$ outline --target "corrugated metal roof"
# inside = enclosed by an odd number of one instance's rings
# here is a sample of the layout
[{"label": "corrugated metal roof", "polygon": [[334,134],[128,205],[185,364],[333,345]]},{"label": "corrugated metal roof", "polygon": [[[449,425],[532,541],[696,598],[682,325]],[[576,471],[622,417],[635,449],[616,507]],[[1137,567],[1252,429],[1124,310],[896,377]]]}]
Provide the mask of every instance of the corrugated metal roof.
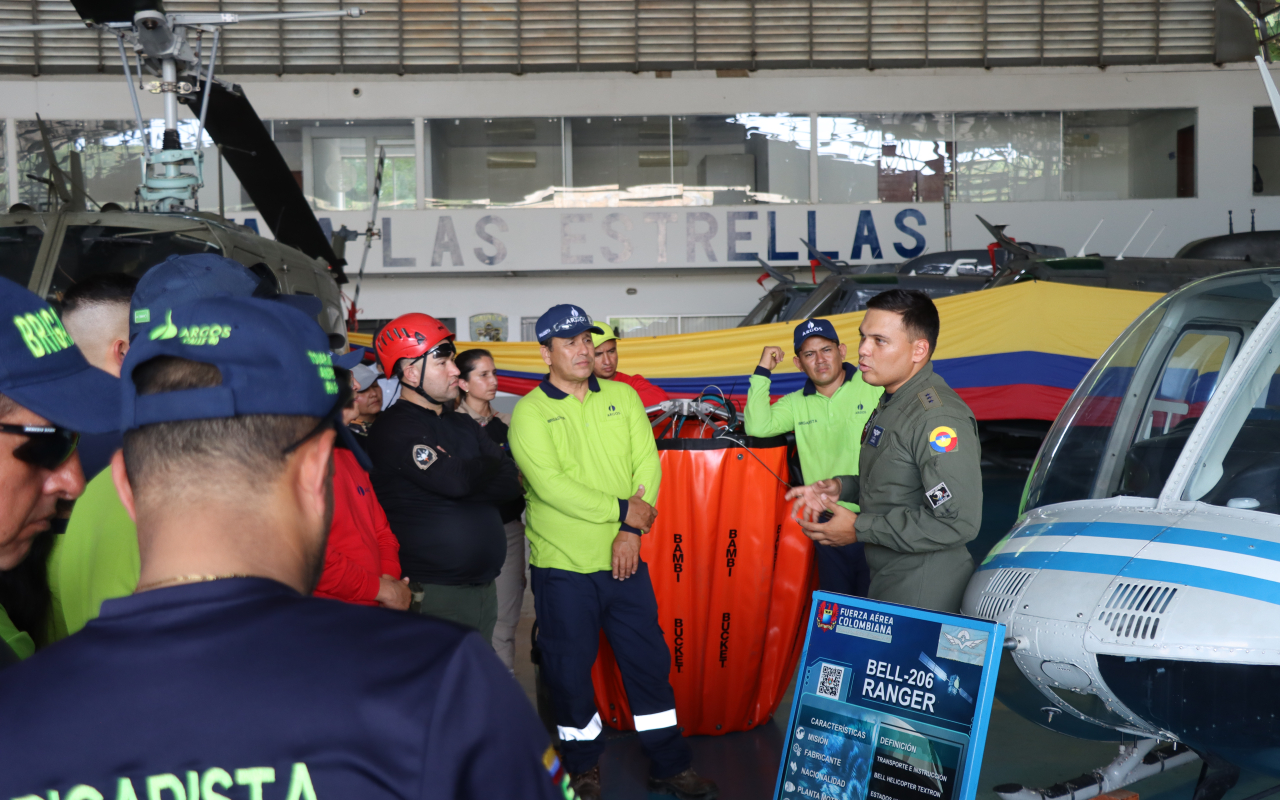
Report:
[{"label": "corrugated metal roof", "polygon": [[[1145,64],[1216,61],[1217,19],[1214,0],[169,0],[166,10],[252,13],[325,10],[357,5],[368,13],[360,19],[245,23],[229,28],[223,38],[223,73],[536,71],[810,67],[870,67]],[[96,31],[0,35],[0,71],[12,73],[82,72],[116,69],[114,40]],[[0,18],[7,22],[75,20],[75,12],[66,0],[0,0]]]}]

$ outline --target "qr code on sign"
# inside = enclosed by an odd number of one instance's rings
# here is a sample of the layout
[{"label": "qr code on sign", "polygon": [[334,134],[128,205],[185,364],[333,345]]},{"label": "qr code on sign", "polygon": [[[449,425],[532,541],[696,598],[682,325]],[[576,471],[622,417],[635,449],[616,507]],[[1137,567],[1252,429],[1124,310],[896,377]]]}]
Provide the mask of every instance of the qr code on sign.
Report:
[{"label": "qr code on sign", "polygon": [[823,663],[819,663],[820,671],[816,694],[838,700],[842,699],[842,685],[845,672],[844,667]]}]

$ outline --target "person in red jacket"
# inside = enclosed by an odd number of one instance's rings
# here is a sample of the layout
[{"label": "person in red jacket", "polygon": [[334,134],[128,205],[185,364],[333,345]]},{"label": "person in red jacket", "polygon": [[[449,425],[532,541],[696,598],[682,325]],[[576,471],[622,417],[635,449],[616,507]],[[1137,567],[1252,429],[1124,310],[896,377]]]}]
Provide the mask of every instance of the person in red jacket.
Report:
[{"label": "person in red jacket", "polygon": [[[402,581],[398,556],[399,544],[389,526],[386,516],[373,491],[369,475],[359,464],[355,455],[348,449],[335,447],[333,451],[334,472],[333,483],[333,517],[327,544],[323,572],[314,592],[315,596],[340,600],[356,604],[408,610],[411,598],[406,579]],[[353,388],[349,401],[343,408],[343,424],[348,425],[357,415]],[[335,367],[340,385],[351,384],[350,372]]]},{"label": "person in red jacket", "polygon": [[666,392],[639,375],[628,375],[618,371],[618,356],[617,343],[619,336],[609,324],[594,321],[593,325],[601,329],[603,333],[591,333],[594,347],[594,375],[599,380],[614,380],[630,386],[638,393],[643,404],[646,408],[669,399]]}]

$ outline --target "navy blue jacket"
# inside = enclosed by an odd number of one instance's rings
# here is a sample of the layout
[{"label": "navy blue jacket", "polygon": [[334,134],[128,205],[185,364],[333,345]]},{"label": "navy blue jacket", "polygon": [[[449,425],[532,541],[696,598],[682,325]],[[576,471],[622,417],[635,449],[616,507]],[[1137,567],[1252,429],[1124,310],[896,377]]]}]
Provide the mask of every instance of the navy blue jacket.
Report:
[{"label": "navy blue jacket", "polygon": [[546,734],[529,703],[485,641],[458,625],[419,616],[302,596],[273,580],[245,578],[175,586],[104,602],[101,616],[79,632],[0,674],[0,797],[66,797],[77,784],[94,787],[74,797],[130,797],[121,780],[129,780],[135,797],[342,800],[350,798],[561,798],[563,778]]}]

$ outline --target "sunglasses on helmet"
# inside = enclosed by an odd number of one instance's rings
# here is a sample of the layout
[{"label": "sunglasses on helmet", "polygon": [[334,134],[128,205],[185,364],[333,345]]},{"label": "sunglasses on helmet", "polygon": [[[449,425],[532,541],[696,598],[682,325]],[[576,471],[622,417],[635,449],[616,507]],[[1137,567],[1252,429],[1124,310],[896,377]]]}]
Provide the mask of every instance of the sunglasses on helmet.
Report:
[{"label": "sunglasses on helmet", "polygon": [[29,440],[13,449],[13,456],[22,461],[47,470],[56,469],[68,461],[75,452],[80,435],[73,431],[55,426],[20,425],[0,424],[0,433],[24,436]]}]

